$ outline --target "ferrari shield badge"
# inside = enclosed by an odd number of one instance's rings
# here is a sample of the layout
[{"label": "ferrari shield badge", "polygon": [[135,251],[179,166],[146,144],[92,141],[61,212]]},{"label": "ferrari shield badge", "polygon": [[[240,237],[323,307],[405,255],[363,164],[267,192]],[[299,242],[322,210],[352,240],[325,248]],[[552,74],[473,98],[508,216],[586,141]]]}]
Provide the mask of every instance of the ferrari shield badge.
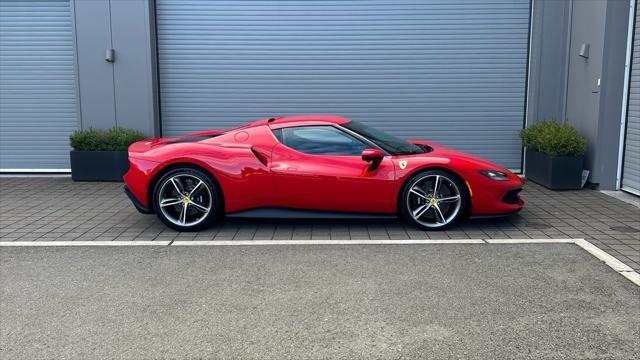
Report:
[{"label": "ferrari shield badge", "polygon": [[399,165],[401,169],[405,169],[407,165],[407,161],[405,160],[400,160],[399,163]]}]

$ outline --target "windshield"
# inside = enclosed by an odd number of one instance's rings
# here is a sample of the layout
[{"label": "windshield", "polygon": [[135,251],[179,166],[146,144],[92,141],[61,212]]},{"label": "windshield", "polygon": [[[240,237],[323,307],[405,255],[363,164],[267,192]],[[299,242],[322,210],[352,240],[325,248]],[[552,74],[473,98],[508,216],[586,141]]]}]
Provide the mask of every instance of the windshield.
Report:
[{"label": "windshield", "polygon": [[422,153],[425,152],[423,148],[389,134],[355,121],[351,121],[342,125],[344,127],[368,139],[372,142],[392,155],[401,155]]}]

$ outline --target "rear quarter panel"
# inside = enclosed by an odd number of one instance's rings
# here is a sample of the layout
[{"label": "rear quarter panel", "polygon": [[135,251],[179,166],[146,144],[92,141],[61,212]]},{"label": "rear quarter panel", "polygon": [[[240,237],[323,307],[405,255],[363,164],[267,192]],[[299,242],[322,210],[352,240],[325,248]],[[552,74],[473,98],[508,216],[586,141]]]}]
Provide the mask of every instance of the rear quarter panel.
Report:
[{"label": "rear quarter panel", "polygon": [[[191,164],[202,168],[213,176],[223,192],[225,208],[225,212],[231,212],[259,206],[266,206],[273,193],[273,184],[267,167],[252,153],[252,145],[248,143],[225,143],[197,142],[195,143],[181,143],[162,145],[148,150],[142,153],[130,153],[131,169],[125,176],[125,182],[143,205],[150,206],[150,191],[163,172],[169,168],[187,164]],[[242,139],[247,140],[243,134]]]}]

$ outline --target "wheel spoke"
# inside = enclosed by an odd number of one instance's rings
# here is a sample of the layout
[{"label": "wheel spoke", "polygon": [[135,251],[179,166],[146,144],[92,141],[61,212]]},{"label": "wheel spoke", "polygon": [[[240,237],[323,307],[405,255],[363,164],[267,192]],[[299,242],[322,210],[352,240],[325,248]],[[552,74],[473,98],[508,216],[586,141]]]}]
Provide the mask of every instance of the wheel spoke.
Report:
[{"label": "wheel spoke", "polygon": [[460,196],[458,195],[454,196],[448,197],[438,199],[438,202],[441,203],[454,202],[459,200],[460,198]]},{"label": "wheel spoke", "polygon": [[438,195],[438,191],[440,183],[440,175],[436,175],[436,178],[434,184],[433,195],[436,196]]},{"label": "wheel spoke", "polygon": [[178,194],[182,195],[183,194],[182,187],[183,186],[179,185],[179,180],[178,182],[177,177],[175,177],[170,179],[171,182],[178,193]]},{"label": "wheel spoke", "polygon": [[173,198],[169,199],[165,199],[160,202],[160,206],[163,207],[175,205],[182,203],[184,201],[181,199],[176,198]]},{"label": "wheel spoke", "polygon": [[[436,216],[436,221],[443,224],[446,223],[446,220],[437,204],[433,204],[435,205],[433,206]],[[442,219],[442,221],[439,221],[438,218]]]},{"label": "wheel spoke", "polygon": [[190,205],[192,205],[197,209],[204,212],[207,212],[211,209],[206,207],[205,207],[192,201],[191,203],[190,201]]},{"label": "wheel spoke", "polygon": [[413,217],[417,219],[421,217],[425,212],[431,208],[431,203],[426,203],[428,204],[424,204],[413,211]]},{"label": "wheel spoke", "polygon": [[426,194],[423,193],[422,190],[417,191],[416,187],[414,187],[410,189],[410,192],[424,199],[428,198],[427,197]]},{"label": "wheel spoke", "polygon": [[186,224],[186,216],[188,207],[188,203],[184,203],[184,204],[183,208],[180,214],[180,221],[183,225]]},{"label": "wheel spoke", "polygon": [[192,197],[197,190],[198,190],[200,186],[204,184],[204,183],[201,179],[198,184],[190,191],[189,196],[190,197]]}]

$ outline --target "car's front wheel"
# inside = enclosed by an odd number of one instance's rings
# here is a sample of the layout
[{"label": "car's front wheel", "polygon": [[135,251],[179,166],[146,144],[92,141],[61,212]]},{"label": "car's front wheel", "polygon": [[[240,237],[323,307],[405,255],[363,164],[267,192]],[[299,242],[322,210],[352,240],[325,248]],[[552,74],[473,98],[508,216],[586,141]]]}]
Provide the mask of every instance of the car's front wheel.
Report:
[{"label": "car's front wheel", "polygon": [[154,206],[155,212],[163,223],[172,228],[181,231],[192,231],[204,229],[212,224],[218,214],[220,201],[218,188],[208,175],[199,170],[192,168],[178,168],[170,171],[157,182],[154,191]]},{"label": "car's front wheel", "polygon": [[450,172],[435,169],[424,171],[412,177],[405,185],[399,202],[401,214],[406,220],[423,229],[429,230],[444,229],[452,225],[464,216],[469,205],[469,201],[465,185],[459,178]]}]

